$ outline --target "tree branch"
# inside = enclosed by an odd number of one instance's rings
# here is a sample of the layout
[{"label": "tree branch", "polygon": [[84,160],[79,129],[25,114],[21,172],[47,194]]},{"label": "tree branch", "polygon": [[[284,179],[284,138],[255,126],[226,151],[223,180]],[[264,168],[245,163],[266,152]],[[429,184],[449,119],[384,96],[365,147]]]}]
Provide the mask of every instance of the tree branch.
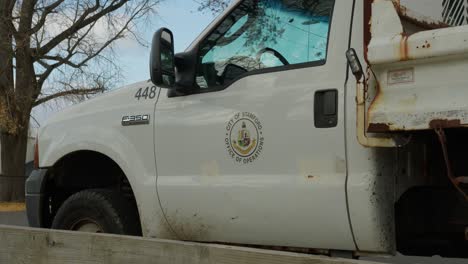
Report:
[{"label": "tree branch", "polygon": [[107,14],[113,12],[122,6],[130,0],[124,0],[116,1],[118,0],[113,0],[110,6],[103,9],[91,17],[86,17],[99,9],[99,1],[96,1],[97,5],[85,10],[78,20],[67,29],[61,33],[56,36],[43,46],[39,50],[39,56],[43,55],[47,53],[63,41],[81,29],[87,26],[96,21]]},{"label": "tree branch", "polygon": [[53,3],[45,7],[44,6],[44,10],[39,20],[35,26],[31,28],[31,30],[27,33],[29,34],[33,34],[37,32],[44,26],[47,16],[56,8],[65,1],[63,0],[58,0]]},{"label": "tree branch", "polygon": [[113,37],[109,39],[96,51],[92,54],[88,54],[86,58],[80,62],[76,63],[71,62],[70,59],[75,55],[74,51],[76,47],[82,40],[91,30],[92,26],[96,23],[97,19],[93,24],[81,38],[77,41],[73,47],[68,49],[69,55],[64,58],[60,56],[53,56],[43,55],[42,58],[48,60],[54,60],[58,62],[47,67],[45,72],[40,75],[40,78],[37,83],[41,86],[52,72],[55,69],[59,67],[64,64],[77,69],[87,65],[85,64],[97,56],[105,49],[115,41],[121,38],[123,33],[127,30],[130,24],[144,9],[139,9],[131,16],[117,33]]},{"label": "tree branch", "polygon": [[38,83],[36,94],[38,95],[41,89],[43,84],[53,71],[57,68],[64,64],[77,68],[75,64],[71,63],[70,60],[76,53],[74,51],[87,35],[90,33],[97,22],[96,19],[83,34],[82,36],[78,38],[74,45],[70,47],[70,39],[69,39],[67,51],[68,55],[64,58],[60,56],[51,56],[43,55],[42,58],[52,60],[58,61],[57,63],[50,65],[46,64],[42,59],[35,59],[47,70],[41,74]]},{"label": "tree branch", "polygon": [[76,89],[58,92],[54,94],[43,97],[38,99],[34,102],[33,107],[42,104],[46,102],[60,97],[72,95],[87,95],[96,94],[104,91],[104,87],[97,87],[99,88],[80,89]]},{"label": "tree branch", "polygon": [[48,65],[49,66],[44,67],[47,69],[44,72],[39,75],[39,78],[37,82],[38,92],[42,87],[42,86],[45,81],[50,75],[54,70],[62,65],[71,58],[74,54],[75,53],[69,53],[67,56],[56,63],[50,65],[47,64],[41,60],[39,60],[39,63],[44,66],[44,65]]}]

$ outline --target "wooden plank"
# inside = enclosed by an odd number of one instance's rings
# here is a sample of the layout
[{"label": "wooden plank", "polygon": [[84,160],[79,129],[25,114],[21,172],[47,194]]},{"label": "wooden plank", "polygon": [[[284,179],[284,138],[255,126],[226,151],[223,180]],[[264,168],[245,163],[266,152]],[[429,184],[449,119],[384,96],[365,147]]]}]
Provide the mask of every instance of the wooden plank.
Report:
[{"label": "wooden plank", "polygon": [[374,262],[359,261],[285,252],[220,245],[165,240],[103,234],[96,234],[53,230],[5,226],[0,225],[0,263],[14,264],[19,263],[59,264],[66,263],[88,264],[95,263],[147,263],[170,264],[284,264],[369,264]]}]

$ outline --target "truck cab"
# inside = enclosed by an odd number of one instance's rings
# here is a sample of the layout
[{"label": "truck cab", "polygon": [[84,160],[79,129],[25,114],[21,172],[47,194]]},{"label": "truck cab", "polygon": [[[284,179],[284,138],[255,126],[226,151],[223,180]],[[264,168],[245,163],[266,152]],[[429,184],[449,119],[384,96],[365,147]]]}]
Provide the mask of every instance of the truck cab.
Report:
[{"label": "truck cab", "polygon": [[[238,0],[212,22],[183,53],[174,54],[174,43],[177,39],[170,30],[162,28],[155,33],[150,58],[150,80],[127,86],[64,110],[52,118],[40,130],[36,147],[38,167],[27,180],[27,207],[30,224],[39,227],[138,235],[150,237],[262,247],[308,253],[331,254],[345,251],[356,257],[373,254],[441,255],[451,257],[467,257],[468,213],[466,194],[465,170],[463,149],[467,144],[464,127],[468,104],[463,100],[468,79],[462,71],[467,69],[468,29],[464,26],[452,27],[405,19],[408,12],[396,0]],[[443,39],[453,40],[452,45],[444,48]]]}]

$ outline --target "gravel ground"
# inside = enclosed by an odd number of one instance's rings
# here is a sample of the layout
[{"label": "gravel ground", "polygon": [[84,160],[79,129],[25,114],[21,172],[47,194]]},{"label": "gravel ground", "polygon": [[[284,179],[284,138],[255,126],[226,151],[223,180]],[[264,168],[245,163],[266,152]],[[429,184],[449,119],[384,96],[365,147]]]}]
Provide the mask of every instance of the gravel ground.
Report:
[{"label": "gravel ground", "polygon": [[[413,257],[407,257],[399,255],[395,257],[389,258],[363,258],[363,260],[375,261],[378,262],[396,264],[468,264],[468,260],[460,259],[446,259],[438,257],[427,258]],[[22,212],[0,212],[0,224],[26,226],[28,225],[26,215],[24,211]]]}]

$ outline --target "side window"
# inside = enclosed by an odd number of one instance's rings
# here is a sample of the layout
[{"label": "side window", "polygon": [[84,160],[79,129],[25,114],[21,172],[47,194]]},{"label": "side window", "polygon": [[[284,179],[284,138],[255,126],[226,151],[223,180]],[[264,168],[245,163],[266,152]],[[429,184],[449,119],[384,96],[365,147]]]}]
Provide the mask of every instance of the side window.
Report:
[{"label": "side window", "polygon": [[244,0],[200,45],[196,82],[200,88],[210,88],[227,84],[245,73],[255,70],[311,62],[326,61],[329,28],[334,4],[334,0]]}]

